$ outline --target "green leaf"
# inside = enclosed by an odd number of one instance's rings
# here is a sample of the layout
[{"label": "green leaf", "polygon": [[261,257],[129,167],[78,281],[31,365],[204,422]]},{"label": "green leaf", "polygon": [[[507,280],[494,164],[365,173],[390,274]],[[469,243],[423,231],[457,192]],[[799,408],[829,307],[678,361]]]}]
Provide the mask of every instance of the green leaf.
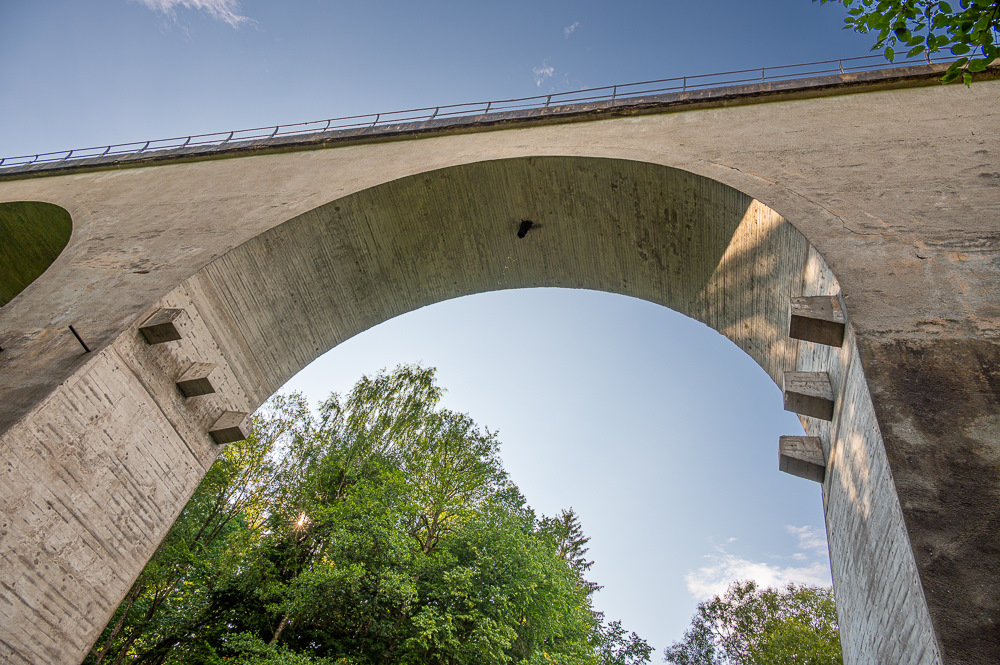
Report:
[{"label": "green leaf", "polygon": [[893,49],[890,47],[885,49],[885,57],[891,62],[893,62],[894,58],[894,53]]},{"label": "green leaf", "polygon": [[985,70],[986,66],[986,60],[982,58],[975,58],[970,60],[967,68],[969,72],[980,72]]},{"label": "green leaf", "polygon": [[913,48],[907,53],[907,57],[909,58],[919,54],[924,51],[924,45],[918,45]]},{"label": "green leaf", "polygon": [[950,48],[952,55],[961,55],[967,53],[971,50],[969,46],[965,44],[955,44]]},{"label": "green leaf", "polygon": [[967,71],[963,72],[963,81],[967,87],[971,85],[972,79],[972,74]]}]

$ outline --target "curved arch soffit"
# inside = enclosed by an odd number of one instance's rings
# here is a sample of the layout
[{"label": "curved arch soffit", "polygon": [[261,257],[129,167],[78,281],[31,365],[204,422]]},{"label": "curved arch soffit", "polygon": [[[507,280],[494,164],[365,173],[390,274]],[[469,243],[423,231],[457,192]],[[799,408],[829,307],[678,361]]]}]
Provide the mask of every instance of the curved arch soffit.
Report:
[{"label": "curved arch soffit", "polygon": [[72,230],[71,216],[64,208],[50,203],[33,201],[0,202],[0,307],[4,306],[42,275],[60,254],[68,243]]},{"label": "curved arch soffit", "polygon": [[[780,385],[782,372],[794,369],[797,342],[788,338],[788,301],[806,289],[836,293],[836,281],[805,237],[777,212],[732,187],[696,174],[652,163],[602,158],[564,157],[530,157],[478,162],[431,171],[391,181],[324,204],[259,235],[218,259],[189,280],[190,290],[208,299],[198,310],[216,320],[213,326],[237,355],[253,358],[255,381],[251,402],[260,404],[302,368],[339,343],[387,319],[442,300],[494,290],[545,286],[591,289],[636,297],[671,308],[720,332],[746,351]],[[527,220],[532,226],[519,238]]]}]

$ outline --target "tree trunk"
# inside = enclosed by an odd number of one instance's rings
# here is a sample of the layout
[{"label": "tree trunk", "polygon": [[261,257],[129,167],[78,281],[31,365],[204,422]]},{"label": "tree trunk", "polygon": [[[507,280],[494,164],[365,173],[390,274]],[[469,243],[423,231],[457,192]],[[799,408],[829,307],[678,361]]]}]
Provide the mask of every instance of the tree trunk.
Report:
[{"label": "tree trunk", "polygon": [[269,644],[270,645],[274,645],[287,625],[289,620],[289,615],[287,612],[283,617]]},{"label": "tree trunk", "polygon": [[124,611],[120,614],[119,618],[108,637],[101,648],[96,655],[95,661],[97,665],[101,663],[106,656],[111,645],[123,627],[125,620],[133,604],[140,594],[142,589],[142,575],[140,579],[136,581],[127,597]]}]

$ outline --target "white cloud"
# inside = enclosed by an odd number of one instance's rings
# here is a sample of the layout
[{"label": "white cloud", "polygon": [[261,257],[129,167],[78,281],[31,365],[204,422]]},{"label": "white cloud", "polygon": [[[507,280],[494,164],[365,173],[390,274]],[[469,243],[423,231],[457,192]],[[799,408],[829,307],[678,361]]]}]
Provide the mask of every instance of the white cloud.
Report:
[{"label": "white cloud", "polygon": [[553,76],[555,72],[554,67],[546,63],[542,64],[544,65],[533,67],[532,72],[537,86],[540,86],[545,80]]},{"label": "white cloud", "polygon": [[[786,526],[786,530],[798,537],[798,551],[788,557],[800,564],[785,566],[752,561],[727,552],[724,546],[716,547],[716,553],[707,555],[708,565],[691,571],[685,575],[687,589],[697,601],[703,601],[725,592],[731,583],[737,580],[753,580],[763,587],[783,587],[790,583],[826,586],[831,584],[830,572],[825,539],[811,527]],[[729,537],[727,544],[733,543],[737,539]]]},{"label": "white cloud", "polygon": [[176,8],[180,8],[204,11],[214,18],[223,21],[231,26],[236,28],[245,23],[250,22],[249,18],[240,14],[239,0],[132,0],[140,3],[152,11],[156,11],[176,19]]},{"label": "white cloud", "polygon": [[578,21],[564,28],[564,34],[567,39],[576,29],[580,24]]},{"label": "white cloud", "polygon": [[787,524],[786,529],[789,533],[798,536],[798,546],[800,550],[814,550],[825,553],[827,550],[827,541],[825,535],[817,532],[812,526],[804,526],[798,527]]}]

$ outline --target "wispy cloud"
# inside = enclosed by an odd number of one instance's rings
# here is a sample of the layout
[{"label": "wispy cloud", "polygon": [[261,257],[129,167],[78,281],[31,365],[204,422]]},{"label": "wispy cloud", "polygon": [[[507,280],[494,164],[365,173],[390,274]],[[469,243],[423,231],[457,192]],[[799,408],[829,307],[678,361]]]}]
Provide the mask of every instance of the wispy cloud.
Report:
[{"label": "wispy cloud", "polygon": [[827,541],[824,535],[811,526],[803,526],[799,527],[787,525],[785,530],[798,537],[798,546],[800,550],[815,550],[823,553],[827,552]]},{"label": "wispy cloud", "polygon": [[577,21],[568,26],[564,28],[564,34],[567,39],[572,33],[573,34],[577,28],[581,24]]},{"label": "wispy cloud", "polygon": [[[715,553],[706,556],[709,565],[691,571],[685,575],[687,589],[697,601],[703,601],[725,592],[733,581],[750,579],[765,587],[783,587],[790,583],[829,586],[831,582],[825,539],[811,527],[786,526],[786,530],[798,537],[798,551],[787,557],[804,563],[786,566],[771,563],[752,561],[728,552],[725,546],[718,546]],[[730,538],[726,544],[731,545],[736,539]]]},{"label": "wispy cloud", "polygon": [[181,8],[206,12],[212,17],[227,23],[235,29],[252,20],[240,13],[239,0],[132,0],[140,3],[152,11],[159,12],[176,20],[176,9]]},{"label": "wispy cloud", "polygon": [[545,80],[552,77],[555,73],[555,68],[547,63],[543,63],[542,65],[534,67],[532,71],[536,85],[540,87]]}]

